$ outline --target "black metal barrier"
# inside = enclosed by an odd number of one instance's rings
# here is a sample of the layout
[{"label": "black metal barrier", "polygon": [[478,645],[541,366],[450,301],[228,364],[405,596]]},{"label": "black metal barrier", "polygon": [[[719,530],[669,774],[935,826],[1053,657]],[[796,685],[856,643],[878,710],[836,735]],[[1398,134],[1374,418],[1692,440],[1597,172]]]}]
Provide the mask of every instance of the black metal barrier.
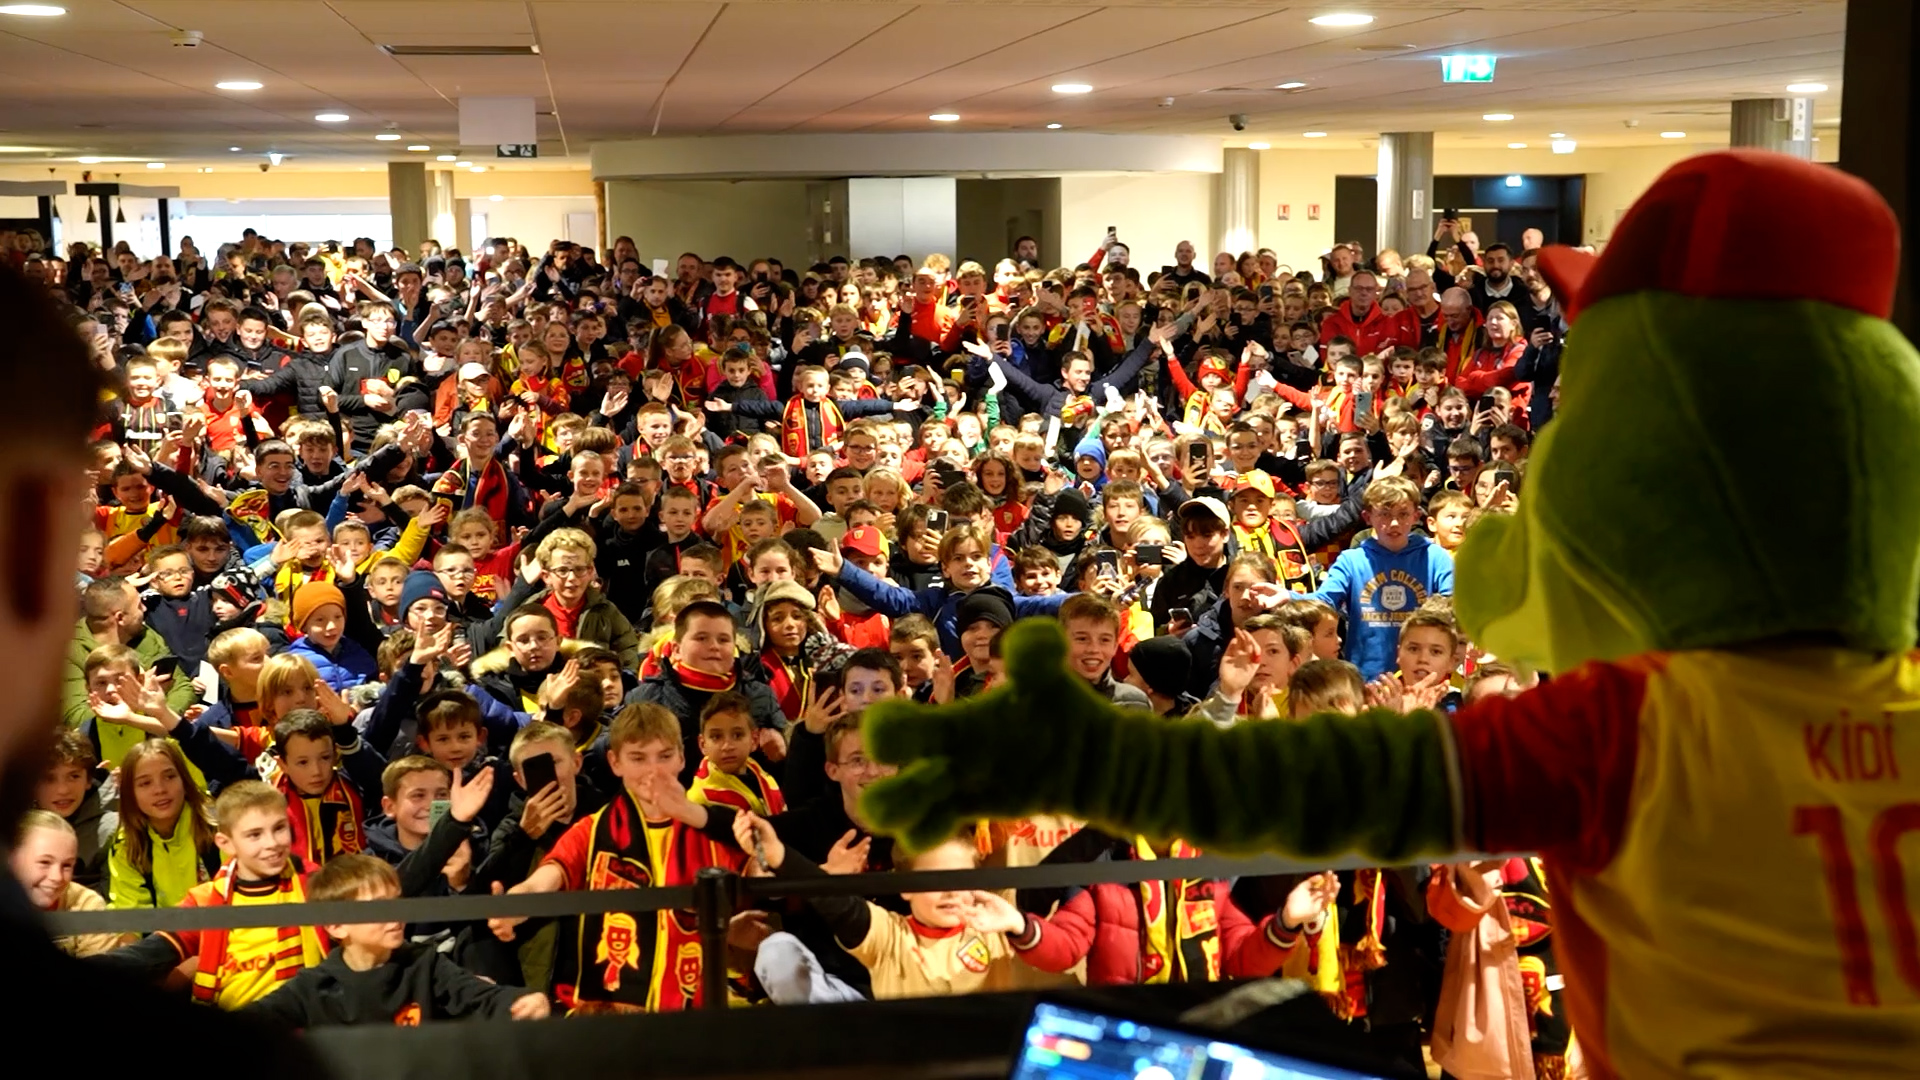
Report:
[{"label": "black metal barrier", "polygon": [[[1019,868],[892,872],[802,878],[748,877],[715,867],[701,871],[694,885],[606,891],[572,891],[541,894],[456,896],[389,900],[50,913],[44,917],[49,932],[57,935],[222,929],[381,922],[452,923],[516,916],[533,918],[691,908],[696,914],[704,956],[722,955],[729,919],[757,899],[841,895],[876,895],[957,890],[1052,889],[1107,884],[1134,884],[1175,874],[1184,879],[1219,879],[1311,873],[1377,867],[1378,862],[1355,854],[1308,862],[1272,856],[1238,858],[1211,855],[1179,860],[1128,860],[1048,864]],[[703,964],[703,999],[707,1008],[727,1008],[725,964]],[[1491,856],[1464,854],[1443,861],[1480,860]]]}]

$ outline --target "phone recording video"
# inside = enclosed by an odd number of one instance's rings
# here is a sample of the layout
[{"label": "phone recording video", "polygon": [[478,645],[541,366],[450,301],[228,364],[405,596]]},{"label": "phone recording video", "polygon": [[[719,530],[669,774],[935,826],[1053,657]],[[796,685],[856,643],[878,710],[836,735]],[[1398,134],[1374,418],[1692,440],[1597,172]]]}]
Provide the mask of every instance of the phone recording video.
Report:
[{"label": "phone recording video", "polygon": [[521,766],[525,781],[525,791],[529,796],[536,795],[547,786],[557,782],[556,761],[551,753],[543,753],[528,757],[523,761]]}]

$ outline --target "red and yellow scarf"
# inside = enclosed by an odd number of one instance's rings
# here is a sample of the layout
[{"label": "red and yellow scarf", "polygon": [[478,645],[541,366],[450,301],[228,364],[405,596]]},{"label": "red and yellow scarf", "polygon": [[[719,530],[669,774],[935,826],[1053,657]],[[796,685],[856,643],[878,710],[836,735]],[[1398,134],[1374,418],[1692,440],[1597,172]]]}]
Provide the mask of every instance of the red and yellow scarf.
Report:
[{"label": "red and yellow scarf", "polygon": [[694,801],[749,811],[764,817],[782,813],[786,807],[786,800],[776,781],[758,762],[748,758],[745,772],[737,776],[714,768],[711,761],[703,760],[697,771],[689,793]]},{"label": "red and yellow scarf", "polygon": [[784,411],[782,429],[782,448],[790,458],[804,459],[813,451],[830,447],[838,442],[844,429],[844,419],[836,404],[828,398],[818,403],[818,415],[820,437],[817,443],[810,437],[804,399],[797,395],[788,401]]},{"label": "red and yellow scarf", "polygon": [[275,786],[287,797],[293,853],[308,865],[317,868],[336,855],[361,852],[366,849],[366,838],[362,826],[365,816],[360,794],[336,771],[326,790],[318,796],[306,796],[295,789],[282,770],[275,778]]},{"label": "red and yellow scarf", "polygon": [[1367,1015],[1366,973],[1384,966],[1387,960],[1382,938],[1386,920],[1385,904],[1387,884],[1378,868],[1353,870],[1352,892],[1353,902],[1348,908],[1358,919],[1357,934],[1352,942],[1342,941],[1338,949],[1340,967],[1344,977],[1344,996],[1331,1002],[1334,1011],[1345,1020]]},{"label": "red and yellow scarf", "polygon": [[[199,964],[192,980],[191,995],[194,1000],[211,1006],[218,995],[221,973],[231,941],[231,930],[210,929],[197,932]],[[278,928],[277,939],[286,946],[273,955],[276,982],[289,981],[304,968],[309,946],[322,957],[330,950],[327,934],[320,927],[293,925]],[[231,905],[236,864],[229,862],[211,883],[198,887],[189,895],[195,906],[222,907]],[[297,854],[280,881],[278,903],[304,904],[306,870]],[[184,952],[190,952],[179,937],[165,931]]]},{"label": "red and yellow scarf", "polygon": [[[1145,880],[1137,886],[1141,903],[1142,962],[1141,983],[1152,984],[1219,981],[1221,970],[1218,919],[1211,880]],[[1159,858],[1146,837],[1136,838],[1133,857],[1146,862]],[[1175,840],[1168,854],[1168,859],[1195,858],[1200,852],[1184,842]]]},{"label": "red and yellow scarf", "polygon": [[[661,910],[650,914],[618,912],[582,915],[570,941],[564,931],[555,957],[554,988],[556,1000],[576,1011],[684,1011],[700,1005],[702,962],[695,912],[689,910]],[[679,822],[648,823],[630,794],[623,789],[608,806],[592,815],[586,861],[588,890],[602,890],[692,885],[698,870],[714,865],[737,870],[744,864],[744,855]]]},{"label": "red and yellow scarf", "polygon": [[719,693],[732,690],[735,685],[735,674],[731,670],[723,675],[717,675],[696,669],[677,660],[672,660],[671,666],[682,685],[686,688],[705,693]]},{"label": "red and yellow scarf", "polygon": [[1309,553],[1292,523],[1271,518],[1262,529],[1248,530],[1237,524],[1233,525],[1233,533],[1241,549],[1257,551],[1274,561],[1281,574],[1282,582],[1296,593],[1312,592],[1314,567]]},{"label": "red and yellow scarf", "polygon": [[489,458],[476,485],[472,480],[467,462],[458,463],[441,474],[434,484],[434,494],[450,504],[455,512],[477,506],[482,508],[495,523],[497,543],[504,544],[508,534],[506,524],[511,509],[509,503],[511,490],[506,469],[497,458]]},{"label": "red and yellow scarf", "polygon": [[813,699],[814,681],[812,670],[804,655],[797,655],[791,663],[781,657],[771,646],[761,653],[762,666],[768,674],[769,686],[785,714],[790,717],[800,717]]},{"label": "red and yellow scarf", "polygon": [[1475,355],[1484,342],[1484,332],[1481,325],[1481,318],[1476,311],[1473,323],[1464,331],[1456,335],[1452,333],[1444,318],[1439,323],[1436,345],[1444,354],[1446,362],[1446,377],[1449,384],[1455,383],[1461,374],[1468,370]]}]

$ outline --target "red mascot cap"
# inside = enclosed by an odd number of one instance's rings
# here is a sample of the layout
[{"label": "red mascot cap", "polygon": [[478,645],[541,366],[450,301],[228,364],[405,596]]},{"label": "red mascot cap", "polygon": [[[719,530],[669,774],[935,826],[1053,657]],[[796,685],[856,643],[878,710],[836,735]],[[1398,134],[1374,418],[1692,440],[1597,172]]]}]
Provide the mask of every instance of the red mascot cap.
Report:
[{"label": "red mascot cap", "polygon": [[[1604,252],[1597,257],[1562,245],[1541,250],[1537,266],[1560,299],[1569,323],[1585,307],[1609,297],[1650,289],[1696,297],[1753,300],[1816,300],[1884,319],[1890,315],[1898,269],[1898,224],[1888,205],[1866,182],[1835,168],[1768,151],[1732,150],[1691,157],[1665,171],[1621,220]],[[1835,273],[1770,275],[1787,230],[1795,244],[1821,251]]]}]

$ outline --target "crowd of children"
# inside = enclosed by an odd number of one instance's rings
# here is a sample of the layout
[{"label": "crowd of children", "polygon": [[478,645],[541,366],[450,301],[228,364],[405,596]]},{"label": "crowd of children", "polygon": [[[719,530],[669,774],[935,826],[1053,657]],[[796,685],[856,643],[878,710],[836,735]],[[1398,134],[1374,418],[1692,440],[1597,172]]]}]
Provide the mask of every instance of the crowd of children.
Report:
[{"label": "crowd of children", "polygon": [[[798,274],[771,260],[680,258],[674,278],[649,275],[629,240],[604,253],[490,240],[481,254],[285,244],[250,234],[185,289],[140,303],[173,262],[123,258],[100,290],[74,261],[35,260],[118,387],[96,436],[92,529],[78,554],[77,616],[56,753],[14,847],[14,868],[43,910],[679,886],[709,865],[782,876],[891,870],[892,846],[861,822],[859,792],[889,771],[864,755],[858,717],[878,699],[952,700],[995,685],[1002,630],[1029,615],[1064,624],[1072,669],[1113,700],[1184,722],[1281,722],[1318,710],[1431,707],[1522,689],[1525,679],[1461,638],[1451,617],[1452,553],[1479,515],[1509,512],[1523,490],[1531,432],[1551,417],[1563,321],[1528,252],[1466,244],[1443,227],[1430,251],[1361,262],[1353,244],[1296,274],[1265,250],[1195,268],[1191,244],[1145,274],[1111,233],[1083,264],[1046,271],[1030,242],[997,263],[838,258]],[[368,924],[67,939],[64,947],[292,1025],[694,1007],[705,963],[726,962],[741,1000],[820,1001],[1035,985],[1064,971],[1103,985],[1296,974],[1391,1050],[1417,1059],[1447,981],[1480,977],[1447,961],[1446,933],[1470,933],[1501,896],[1528,938],[1522,1016],[1539,1076],[1567,1068],[1540,874],[1526,864],[1407,868],[1235,882],[1182,879],[1183,841],[1109,836],[1064,818],[992,822],[899,865],[925,869],[1103,859],[1168,860],[1167,879],[1045,896],[968,892],[796,901],[736,926],[726,958],[704,957],[687,911],[455,925]]]}]

